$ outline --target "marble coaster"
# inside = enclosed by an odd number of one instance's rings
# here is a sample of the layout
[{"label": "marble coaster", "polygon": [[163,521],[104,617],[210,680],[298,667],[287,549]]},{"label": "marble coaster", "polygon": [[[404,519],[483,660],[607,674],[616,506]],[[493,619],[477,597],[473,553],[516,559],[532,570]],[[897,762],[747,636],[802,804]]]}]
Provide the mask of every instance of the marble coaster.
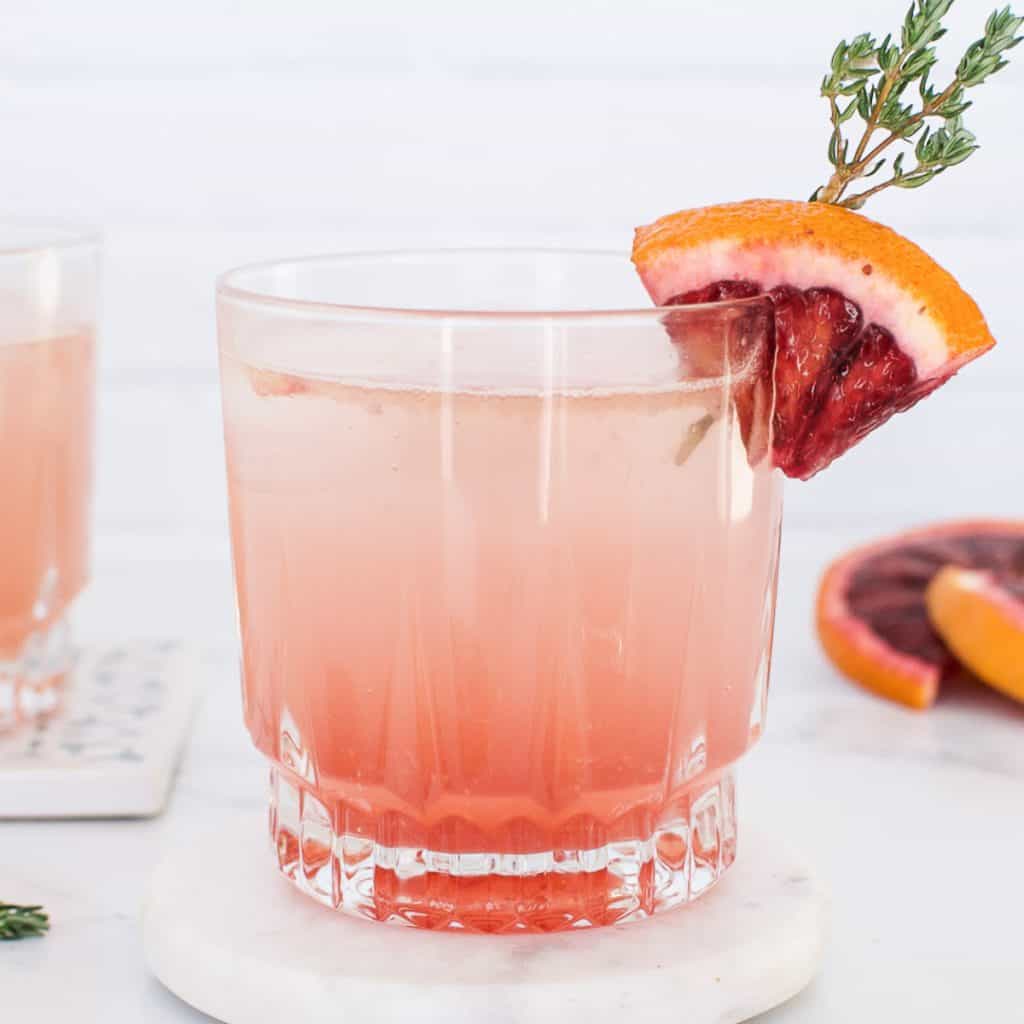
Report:
[{"label": "marble coaster", "polygon": [[148,964],[164,985],[186,1002],[227,1024],[276,1024],[285,1019],[320,1024],[359,1020],[385,1024],[560,1024],[575,1020],[604,1024],[643,1020],[647,1024],[736,1024],[787,1000],[808,984],[818,968],[827,932],[828,897],[806,865],[764,831],[742,831],[738,860],[718,885],[697,903],[636,923],[550,935],[488,936],[425,932],[353,919],[326,909],[294,890],[275,870],[260,820],[230,822],[205,840],[170,853],[154,874],[143,924]]},{"label": "marble coaster", "polygon": [[203,665],[178,643],[164,640],[82,652],[66,682],[61,708],[47,718],[28,723],[0,736],[0,819],[33,818],[151,816],[159,813],[165,805],[201,688]]}]

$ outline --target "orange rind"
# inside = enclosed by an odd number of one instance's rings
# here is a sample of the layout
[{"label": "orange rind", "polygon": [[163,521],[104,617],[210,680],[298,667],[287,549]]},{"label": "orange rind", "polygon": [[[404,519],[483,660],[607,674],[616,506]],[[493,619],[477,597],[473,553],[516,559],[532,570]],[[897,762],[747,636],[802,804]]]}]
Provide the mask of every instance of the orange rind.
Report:
[{"label": "orange rind", "polygon": [[[1014,620],[1007,600],[992,596],[992,589],[975,587],[971,596],[987,605],[974,613],[969,629],[955,620],[966,603],[967,582],[988,574],[1003,576],[1024,565],[1024,522],[1001,520],[972,520],[937,525],[903,533],[847,552],[828,567],[819,586],[816,610],[817,631],[827,656],[846,677],[878,695],[916,709],[928,708],[936,699],[943,679],[961,670],[959,657],[969,668],[1009,693],[1018,687],[1024,699],[1024,679],[1011,663],[1024,640],[1013,642],[1013,628],[1021,629],[1022,608],[1019,597]],[[984,645],[997,637],[1000,643],[998,654],[984,654]],[[982,572],[964,576],[950,575],[975,569]],[[956,633],[957,643],[949,643],[947,634]],[[976,661],[988,675],[976,669]],[[1016,664],[1024,664],[1024,653]],[[936,631],[937,616],[942,628]]]},{"label": "orange rind", "polygon": [[1024,702],[1024,579],[1020,576],[1000,576],[993,572],[947,566],[933,578],[926,591],[926,607],[932,625],[957,659],[978,678],[1015,700]]},{"label": "orange rind", "polygon": [[977,305],[949,273],[912,242],[887,227],[851,211],[829,204],[760,199],[682,211],[662,218],[636,232],[632,259],[653,301],[664,306],[744,299],[759,293],[767,294],[775,306],[774,369],[775,398],[773,458],[786,475],[805,479],[818,472],[895,413],[906,410],[995,343]]}]

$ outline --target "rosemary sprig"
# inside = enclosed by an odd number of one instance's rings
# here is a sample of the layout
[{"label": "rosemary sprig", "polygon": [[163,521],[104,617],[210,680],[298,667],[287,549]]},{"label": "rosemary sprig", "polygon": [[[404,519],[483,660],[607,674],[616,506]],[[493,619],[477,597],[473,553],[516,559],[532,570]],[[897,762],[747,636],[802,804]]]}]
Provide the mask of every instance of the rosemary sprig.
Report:
[{"label": "rosemary sprig", "polygon": [[44,935],[49,929],[49,917],[41,906],[24,906],[0,902],[0,941],[16,940],[28,937]]},{"label": "rosemary sprig", "polygon": [[[1007,65],[1006,54],[1024,38],[1017,34],[1024,22],[1008,6],[989,15],[983,37],[968,46],[949,84],[939,90],[929,79],[937,60],[934,44],[947,32],[941,23],[955,0],[914,0],[905,18],[897,41],[889,33],[880,43],[868,32],[839,43],[833,54],[830,71],[822,82],[821,93],[829,102],[832,127],[827,154],[834,170],[828,182],[814,191],[810,199],[858,210],[867,199],[888,187],[917,188],[971,156],[979,148],[974,134],[963,126],[963,113],[972,105],[965,93]],[[892,161],[887,177],[858,193],[846,194],[853,181],[875,177],[889,161],[883,154],[894,145],[902,145]],[[843,127],[857,116],[863,123],[862,135],[852,150]],[[916,99],[904,99],[910,86],[916,85]],[[912,152],[914,164],[903,166]],[[885,133],[875,142],[877,132]]]}]

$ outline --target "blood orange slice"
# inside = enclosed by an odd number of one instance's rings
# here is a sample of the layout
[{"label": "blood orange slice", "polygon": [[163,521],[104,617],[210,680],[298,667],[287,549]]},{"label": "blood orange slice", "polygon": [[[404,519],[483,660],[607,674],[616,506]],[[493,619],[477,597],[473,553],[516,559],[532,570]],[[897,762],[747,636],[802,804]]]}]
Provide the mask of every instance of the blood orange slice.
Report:
[{"label": "blood orange slice", "polygon": [[1009,570],[994,572],[947,566],[933,578],[926,591],[926,602],[930,621],[947,646],[974,675],[1018,701],[1024,701],[1024,544],[1021,556]]},{"label": "blood orange slice", "polygon": [[827,204],[772,200],[755,200],[678,212],[637,230],[632,258],[651,297],[659,305],[693,304],[767,293],[775,307],[773,454],[775,463],[789,476],[809,479],[895,413],[906,410],[995,343],[977,306],[951,275],[914,244],[888,228],[849,210]]},{"label": "blood orange slice", "polygon": [[[990,571],[1005,577],[1024,575],[1024,521],[977,520],[949,523],[907,532],[848,552],[828,567],[820,584],[817,603],[817,628],[825,651],[837,667],[852,680],[881,695],[915,708],[926,708],[933,703],[943,677],[958,669],[958,662],[929,620],[925,593],[935,577],[947,566]],[[943,623],[947,622],[947,592],[942,593]]]}]

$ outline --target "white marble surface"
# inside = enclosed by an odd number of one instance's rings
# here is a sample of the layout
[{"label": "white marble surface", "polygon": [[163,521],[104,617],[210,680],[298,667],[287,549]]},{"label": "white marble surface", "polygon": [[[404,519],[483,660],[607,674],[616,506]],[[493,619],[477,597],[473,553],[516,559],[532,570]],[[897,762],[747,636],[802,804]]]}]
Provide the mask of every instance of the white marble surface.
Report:
[{"label": "white marble surface", "polygon": [[[774,1024],[860,1024],[884,1008],[895,1019],[927,1019],[933,1024],[958,1024],[966,1017],[1005,1020],[1019,1001],[1018,923],[1024,916],[1024,889],[1017,880],[1024,853],[1024,710],[988,693],[958,689],[926,715],[905,711],[861,693],[836,677],[818,651],[809,623],[814,582],[821,564],[847,538],[793,530],[784,543],[782,595],[767,736],[739,773],[740,814],[768,815],[822,871],[834,896],[832,935],[821,975],[803,994],[765,1017]],[[143,636],[154,623],[208,642],[222,669],[214,677],[165,816],[151,821],[0,823],[0,876],[4,898],[46,903],[55,918],[49,938],[0,947],[0,986],[7,1007],[31,1014],[32,1024],[66,1024],[69,1004],[84,1019],[104,1019],[115,1024],[173,1024],[206,1019],[168,994],[146,969],[140,942],[140,912],[150,872],[171,844],[198,842],[222,819],[263,808],[265,771],[243,732],[231,639],[230,572],[220,554],[197,546],[190,560],[166,545],[161,560],[147,559],[127,543],[103,545],[100,572],[78,615],[79,628],[102,642],[124,630]],[[270,857],[259,843],[242,851],[209,850],[210,857]],[[145,591],[152,599],[138,608],[122,596]],[[109,614],[112,606],[125,609],[118,622]]]},{"label": "white marble surface", "polygon": [[249,850],[265,832],[264,817],[242,814],[227,819],[198,842],[172,849],[154,872],[142,921],[147,962],[159,979],[186,1002],[229,1024],[274,1024],[294,1016],[307,1024],[330,1024],[351,1019],[398,1024],[560,1024],[569,1015],[600,1024],[642,1019],[650,1024],[738,1024],[785,1001],[805,987],[819,966],[828,931],[829,897],[809,866],[771,829],[748,828],[743,851],[735,866],[697,906],[635,924],[552,935],[474,936],[418,932],[344,917],[295,892],[263,858],[210,856],[210,850]]}]

